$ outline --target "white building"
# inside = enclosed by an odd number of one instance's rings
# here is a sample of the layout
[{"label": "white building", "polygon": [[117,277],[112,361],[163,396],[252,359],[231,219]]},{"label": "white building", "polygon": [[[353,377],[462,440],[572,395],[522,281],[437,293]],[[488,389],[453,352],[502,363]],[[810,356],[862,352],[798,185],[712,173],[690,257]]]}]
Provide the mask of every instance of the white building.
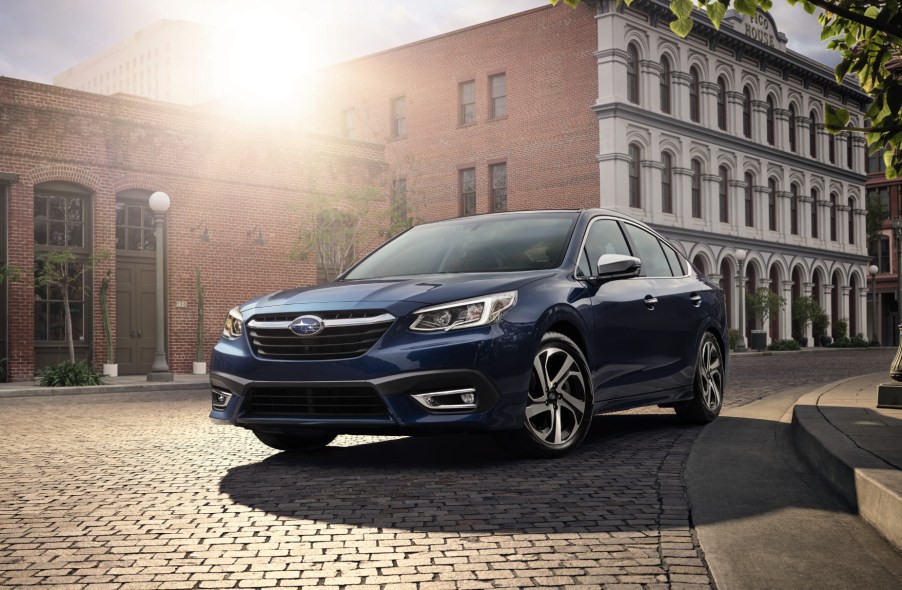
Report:
[{"label": "white building", "polygon": [[[853,125],[861,123],[868,98],[851,79],[837,86],[833,70],[786,48],[786,40],[769,14],[761,13],[754,19],[730,12],[718,32],[700,12],[690,37],[681,40],[668,29],[670,14],[667,1],[646,0],[617,8],[613,0],[602,0],[598,7],[598,99],[600,204],[643,219],[679,243],[690,260],[726,289],[732,326],[738,326],[739,298],[735,297],[737,282],[750,291],[763,286],[785,297],[788,305],[770,325],[771,338],[792,337],[791,300],[808,294],[819,300],[833,322],[847,320],[850,334],[866,333],[867,251],[865,228],[865,140],[859,134],[828,135],[823,126],[825,101],[849,109]],[[737,251],[749,252],[739,269]],[[813,342],[810,324],[805,335]]]},{"label": "white building", "polygon": [[197,105],[223,96],[225,92],[226,74],[221,56],[226,54],[224,44],[226,38],[216,28],[188,21],[160,20],[99,54],[76,65],[54,77],[53,84],[62,87],[107,95],[121,93],[186,105]]}]

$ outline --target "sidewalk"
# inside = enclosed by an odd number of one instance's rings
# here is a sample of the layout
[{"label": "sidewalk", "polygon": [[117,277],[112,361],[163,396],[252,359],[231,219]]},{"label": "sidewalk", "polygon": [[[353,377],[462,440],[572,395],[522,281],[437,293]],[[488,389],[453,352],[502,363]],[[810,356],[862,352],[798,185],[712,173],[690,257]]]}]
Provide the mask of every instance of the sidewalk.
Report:
[{"label": "sidewalk", "polygon": [[70,395],[107,393],[129,393],[147,391],[166,391],[195,389],[200,390],[209,389],[209,375],[174,374],[174,380],[170,382],[148,382],[145,375],[135,375],[103,378],[104,385],[79,387],[42,387],[31,382],[0,383],[0,399],[20,397]]},{"label": "sidewalk", "polygon": [[791,432],[798,451],[866,521],[902,552],[902,410],[876,408],[878,384],[891,381],[887,372],[857,377],[833,383],[802,396],[793,408]]}]

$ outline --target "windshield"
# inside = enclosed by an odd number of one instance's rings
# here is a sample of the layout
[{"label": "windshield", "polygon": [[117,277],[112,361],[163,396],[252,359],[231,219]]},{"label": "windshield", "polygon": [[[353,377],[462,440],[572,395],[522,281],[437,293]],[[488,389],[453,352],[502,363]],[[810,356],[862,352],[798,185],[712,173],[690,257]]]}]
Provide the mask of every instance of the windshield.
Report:
[{"label": "windshield", "polygon": [[554,212],[549,214],[524,216],[510,215],[473,217],[417,226],[385,245],[362,261],[345,276],[343,280],[353,280],[442,273],[491,272],[507,272],[556,268],[561,264],[573,226],[578,216],[577,212]]}]

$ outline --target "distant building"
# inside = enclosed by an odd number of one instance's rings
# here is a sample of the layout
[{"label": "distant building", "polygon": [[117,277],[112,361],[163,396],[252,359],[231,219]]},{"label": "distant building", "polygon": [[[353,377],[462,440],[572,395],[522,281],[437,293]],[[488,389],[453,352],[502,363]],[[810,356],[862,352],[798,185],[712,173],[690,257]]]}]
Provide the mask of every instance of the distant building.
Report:
[{"label": "distant building", "polygon": [[66,88],[107,95],[122,93],[185,105],[197,105],[224,96],[226,89],[226,68],[222,63],[222,56],[227,55],[220,30],[210,26],[181,20],[160,20],[110,48],[70,68],[54,77],[52,84]]},{"label": "distant building", "polygon": [[[349,61],[323,71],[308,128],[313,131],[384,143],[397,198],[412,205],[414,217],[427,220],[513,209],[607,207],[638,217],[669,236],[697,267],[725,287],[732,326],[739,326],[738,284],[748,292],[764,286],[787,298],[786,308],[768,325],[771,338],[813,335],[791,324],[792,301],[805,294],[817,298],[835,324],[846,319],[852,335],[866,332],[867,270],[864,194],[864,138],[858,134],[829,135],[824,129],[824,101],[850,109],[852,122],[860,125],[868,98],[851,79],[838,86],[832,69],[790,50],[771,15],[760,13],[754,19],[730,11],[717,31],[700,11],[690,36],[682,40],[669,30],[669,1],[652,0],[617,6],[614,0],[584,1],[577,8],[543,7]],[[738,266],[737,251],[748,250],[748,257]]]},{"label": "distant building", "polygon": [[[902,319],[896,299],[898,285],[899,263],[896,253],[899,245],[893,231],[891,219],[902,218],[902,179],[887,180],[882,150],[867,158],[868,179],[866,185],[868,203],[879,204],[882,220],[882,229],[877,236],[871,236],[868,246],[870,264],[877,266],[878,270],[876,277],[876,321],[874,325],[874,337],[885,346],[897,345],[899,333],[898,327]],[[869,305],[874,306],[874,300],[869,297]]]}]

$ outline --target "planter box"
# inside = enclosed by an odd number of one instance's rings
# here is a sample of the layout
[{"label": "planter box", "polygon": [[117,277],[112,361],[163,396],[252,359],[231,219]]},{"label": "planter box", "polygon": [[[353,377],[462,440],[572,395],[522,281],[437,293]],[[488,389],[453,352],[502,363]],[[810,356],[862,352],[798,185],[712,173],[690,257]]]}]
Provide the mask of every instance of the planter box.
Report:
[{"label": "planter box", "polygon": [[206,374],[207,370],[206,369],[207,362],[198,362],[194,361],[193,366],[192,374],[199,375]]},{"label": "planter box", "polygon": [[102,366],[102,372],[104,376],[114,377],[118,377],[118,364],[108,364],[104,363]]},{"label": "planter box", "polygon": [[766,349],[767,345],[767,331],[763,330],[752,330],[750,334],[750,341],[749,348],[758,350],[759,351]]}]

